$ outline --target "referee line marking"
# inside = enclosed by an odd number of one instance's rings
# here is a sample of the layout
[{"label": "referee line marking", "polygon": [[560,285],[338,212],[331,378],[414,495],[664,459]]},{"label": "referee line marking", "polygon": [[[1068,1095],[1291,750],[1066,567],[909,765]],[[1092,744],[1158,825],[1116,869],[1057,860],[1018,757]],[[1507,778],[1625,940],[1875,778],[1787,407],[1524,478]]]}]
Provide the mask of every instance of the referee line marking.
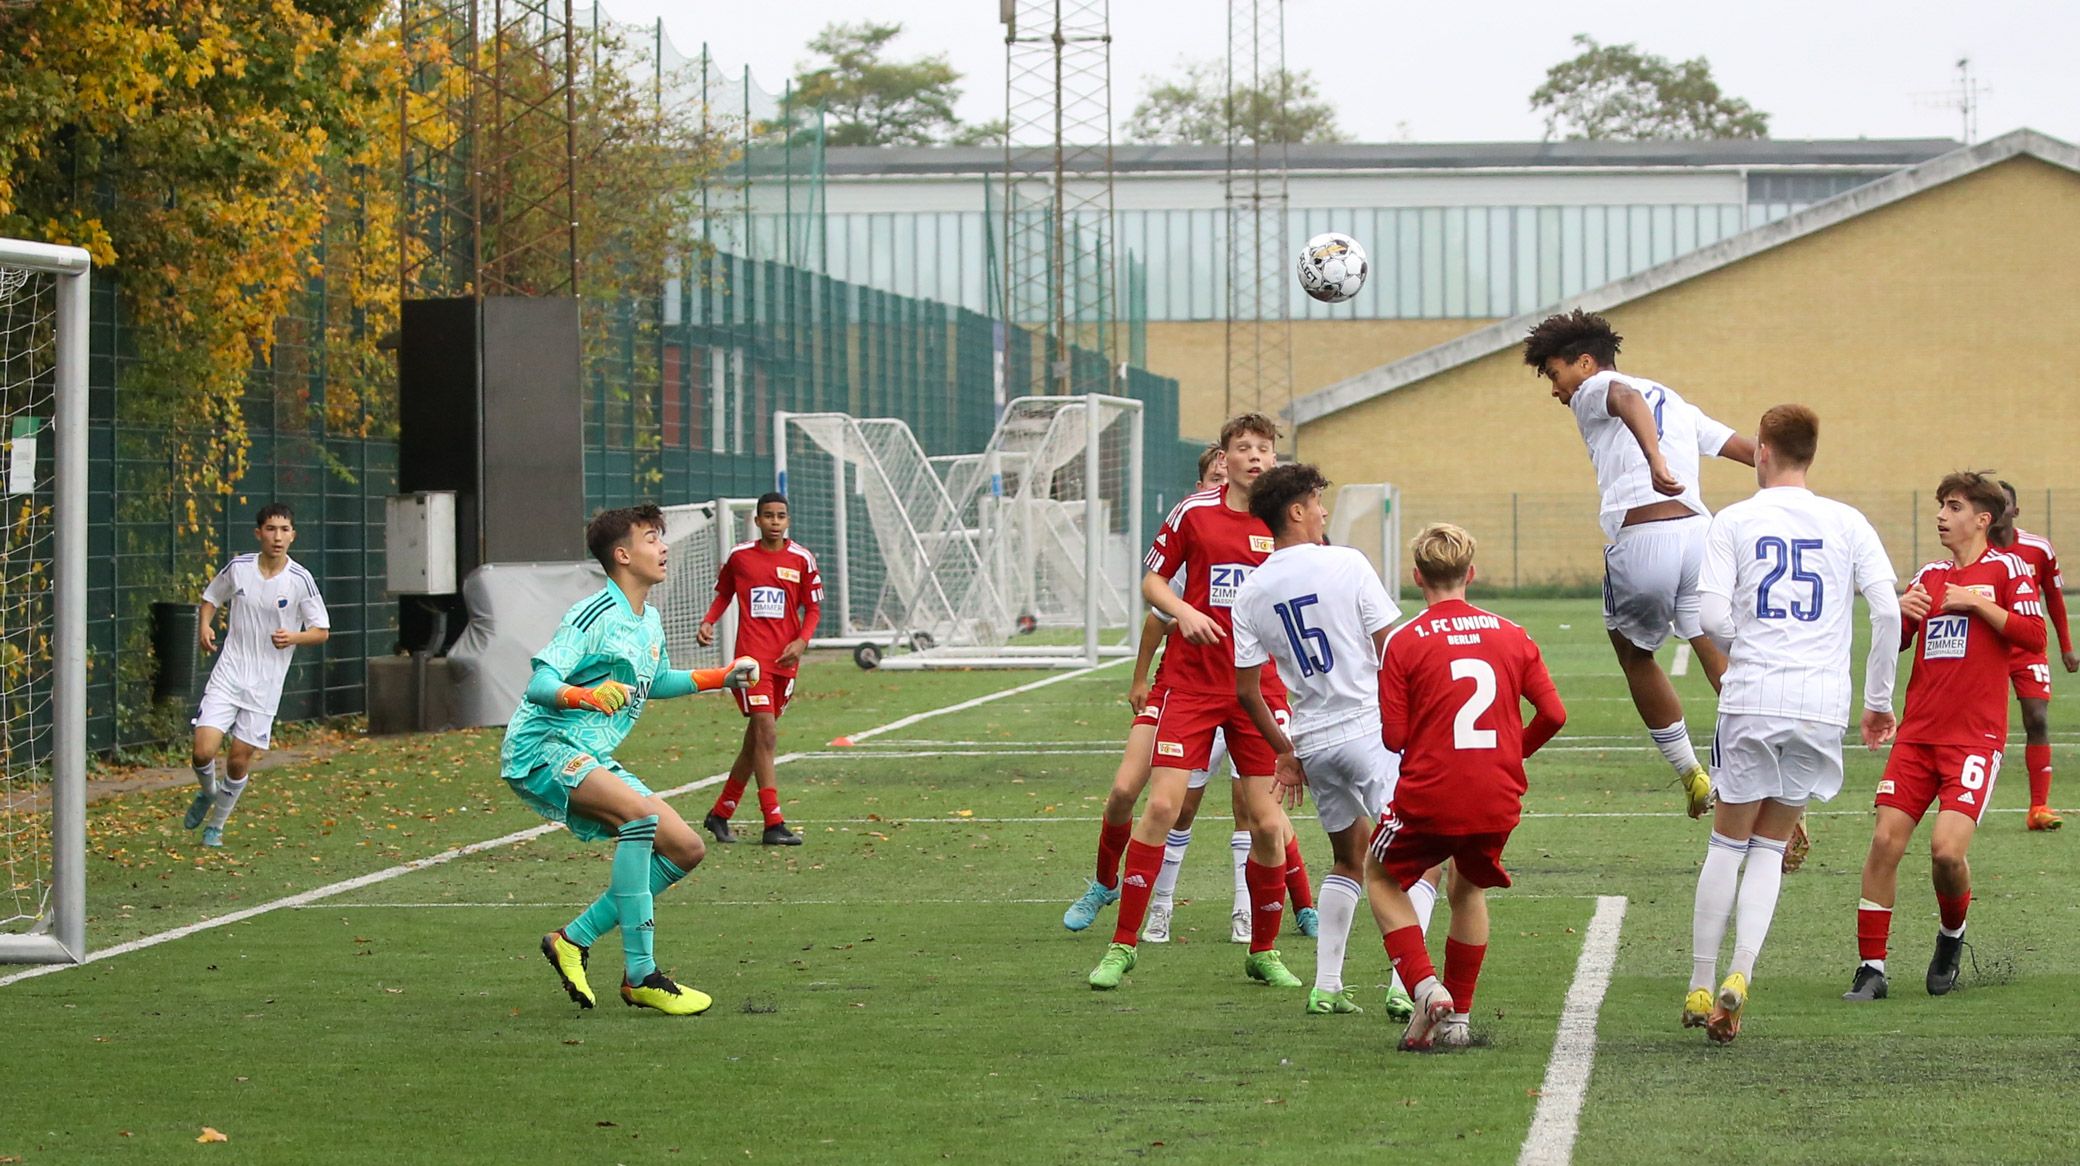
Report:
[{"label": "referee line marking", "polygon": [[[304,906],[353,890],[386,882],[404,875],[449,863],[459,858],[541,837],[562,828],[559,824],[545,822],[534,827],[466,845],[219,916],[89,952],[79,963],[34,966],[0,977],[0,987],[161,945],[209,930],[239,923],[277,910]],[[1123,661],[1110,661],[1092,668],[1080,669],[944,707],[911,715],[853,736],[856,740],[1087,674]],[[729,776],[727,771],[657,792],[668,798],[718,784]],[[798,751],[774,758],[776,766],[802,759],[808,754]]]},{"label": "referee line marking", "polygon": [[1518,1166],[1566,1166],[1570,1163],[1594,1060],[1597,1018],[1612,977],[1627,900],[1624,896],[1600,896],[1586,932],[1574,979],[1569,989],[1532,1123],[1518,1159]]}]

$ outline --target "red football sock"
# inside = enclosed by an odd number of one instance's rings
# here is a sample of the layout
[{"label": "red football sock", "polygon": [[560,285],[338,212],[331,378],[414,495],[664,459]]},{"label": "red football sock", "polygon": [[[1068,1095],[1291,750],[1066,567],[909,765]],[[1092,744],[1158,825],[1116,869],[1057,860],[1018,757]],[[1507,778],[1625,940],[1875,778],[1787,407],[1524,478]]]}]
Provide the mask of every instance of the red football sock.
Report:
[{"label": "red football sock", "polygon": [[1445,962],[1443,985],[1453,1000],[1456,1012],[1469,1013],[1487,945],[1463,943],[1448,936],[1445,945]]},{"label": "red football sock", "polygon": [[757,791],[764,820],[764,824],[769,827],[784,824],[784,817],[779,808],[779,797],[776,788],[762,788]]},{"label": "red football sock", "polygon": [[1296,837],[1288,841],[1285,856],[1284,878],[1285,888],[1295,909],[1312,908],[1314,904],[1308,872]]},{"label": "red football sock", "polygon": [[1395,970],[1400,975],[1403,985],[1411,991],[1422,982],[1435,976],[1435,969],[1428,955],[1422,930],[1413,924],[1387,933],[1384,937],[1384,947]]},{"label": "red football sock", "polygon": [[2026,746],[2026,764],[2028,775],[2031,808],[2047,806],[2052,777],[2051,747],[2047,745],[2032,745]]},{"label": "red football sock", "polygon": [[1162,864],[1164,847],[1129,839],[1124,854],[1124,874],[1119,887],[1121,897],[1113,942],[1132,946],[1138,944],[1138,934],[1144,921],[1148,904]]},{"label": "red football sock", "polygon": [[1945,895],[1939,892],[1937,896],[1941,926],[1946,929],[1955,930],[1964,926],[1972,894],[1967,890],[1963,894],[1955,896]]},{"label": "red football sock", "polygon": [[1865,961],[1885,960],[1892,916],[1891,908],[1858,907],[1856,930],[1859,958]]},{"label": "red football sock", "polygon": [[1274,949],[1282,921],[1285,892],[1284,865],[1263,865],[1252,858],[1245,862],[1245,880],[1248,887],[1252,909],[1252,936],[1250,947],[1252,953]]},{"label": "red football sock", "polygon": [[733,777],[726,780],[722,790],[710,811],[713,816],[720,817],[726,821],[732,817],[748,782]]},{"label": "red football sock", "polygon": [[1120,863],[1131,837],[1132,822],[1116,824],[1102,820],[1097,854],[1096,881],[1107,888],[1118,889],[1120,878]]}]

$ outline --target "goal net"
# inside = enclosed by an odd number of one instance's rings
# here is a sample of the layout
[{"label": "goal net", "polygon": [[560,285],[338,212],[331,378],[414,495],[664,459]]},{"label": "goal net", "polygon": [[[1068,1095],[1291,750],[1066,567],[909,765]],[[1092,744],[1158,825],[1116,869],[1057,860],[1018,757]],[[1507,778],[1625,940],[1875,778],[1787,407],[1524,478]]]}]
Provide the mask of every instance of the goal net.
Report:
[{"label": "goal net", "polygon": [[1389,484],[1345,484],[1338,489],[1330,514],[1329,540],[1333,544],[1352,547],[1362,552],[1372,563],[1390,595],[1397,595],[1406,578],[1403,560],[1404,540],[1402,536],[1398,487]]},{"label": "goal net", "polygon": [[661,612],[669,657],[674,668],[711,668],[734,658],[737,613],[732,603],[718,622],[714,644],[703,648],[697,641],[698,628],[712,601],[719,568],[732,546],[757,536],[752,521],[756,508],[753,500],[724,498],[708,502],[664,507],[668,568],[666,581],[652,591],[651,601]]},{"label": "goal net", "polygon": [[1141,571],[1142,405],[1130,399],[1089,396],[1022,398],[1008,404],[987,446],[980,453],[928,458],[903,422],[832,414],[783,415],[779,467],[797,538],[820,556],[826,587],[825,642],[853,646],[861,663],[893,668],[1073,666],[1125,649]]},{"label": "goal net", "polygon": [[76,962],[85,957],[85,699],[86,363],[88,254],[78,249],[0,239],[0,397],[6,413],[0,433],[0,474],[4,474],[5,536],[0,551],[0,962]]}]

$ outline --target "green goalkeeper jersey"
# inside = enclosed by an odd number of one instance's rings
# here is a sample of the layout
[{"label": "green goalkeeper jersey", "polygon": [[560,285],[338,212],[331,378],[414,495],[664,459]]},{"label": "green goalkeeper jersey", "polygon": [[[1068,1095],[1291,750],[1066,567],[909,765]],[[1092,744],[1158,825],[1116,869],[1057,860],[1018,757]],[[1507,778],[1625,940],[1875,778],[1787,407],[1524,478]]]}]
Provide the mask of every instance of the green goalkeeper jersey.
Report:
[{"label": "green goalkeeper jersey", "polygon": [[552,667],[568,684],[591,688],[611,678],[630,688],[629,703],[611,716],[591,709],[548,709],[523,698],[507,729],[501,753],[502,777],[523,777],[539,764],[543,745],[551,740],[582,749],[603,762],[610,757],[642,712],[654,680],[669,667],[660,613],[650,604],[640,615],[633,611],[621,589],[610,581],[601,591],[570,607],[550,643],[532,658],[533,668]]}]

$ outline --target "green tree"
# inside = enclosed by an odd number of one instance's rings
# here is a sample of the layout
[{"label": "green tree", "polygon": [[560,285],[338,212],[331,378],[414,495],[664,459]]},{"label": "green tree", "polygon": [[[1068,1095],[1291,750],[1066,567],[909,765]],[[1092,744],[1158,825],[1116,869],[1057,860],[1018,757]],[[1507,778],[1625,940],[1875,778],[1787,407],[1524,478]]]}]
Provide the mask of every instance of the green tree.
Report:
[{"label": "green tree", "polygon": [[1604,46],[1584,33],[1572,38],[1580,54],[1549,69],[1545,82],[1530,95],[1530,108],[1544,114],[1548,139],[1558,134],[1572,140],[1651,140],[1758,139],[1767,137],[1769,114],[1756,110],[1747,101],[1723,94],[1713,77],[1707,59],[1700,57],[1677,63],[1638,50],[1633,44]]},{"label": "green tree", "polygon": [[[1126,138],[1137,143],[1222,144],[1228,140],[1229,106],[1225,95],[1226,69],[1221,61],[1185,62],[1180,76],[1152,81],[1124,127]],[[1259,87],[1237,86],[1232,96],[1239,141],[1268,143],[1333,142],[1349,140],[1337,127],[1334,107],[1321,97],[1312,72],[1280,70]]]},{"label": "green tree", "polygon": [[907,60],[888,59],[887,46],[902,32],[902,24],[866,22],[828,24],[807,46],[828,62],[819,66],[801,65],[794,80],[796,101],[805,106],[823,106],[826,111],[826,143],[835,146],[925,145],[950,138],[960,127],[953,108],[961,92],[958,85],[961,76],[942,54]]}]

